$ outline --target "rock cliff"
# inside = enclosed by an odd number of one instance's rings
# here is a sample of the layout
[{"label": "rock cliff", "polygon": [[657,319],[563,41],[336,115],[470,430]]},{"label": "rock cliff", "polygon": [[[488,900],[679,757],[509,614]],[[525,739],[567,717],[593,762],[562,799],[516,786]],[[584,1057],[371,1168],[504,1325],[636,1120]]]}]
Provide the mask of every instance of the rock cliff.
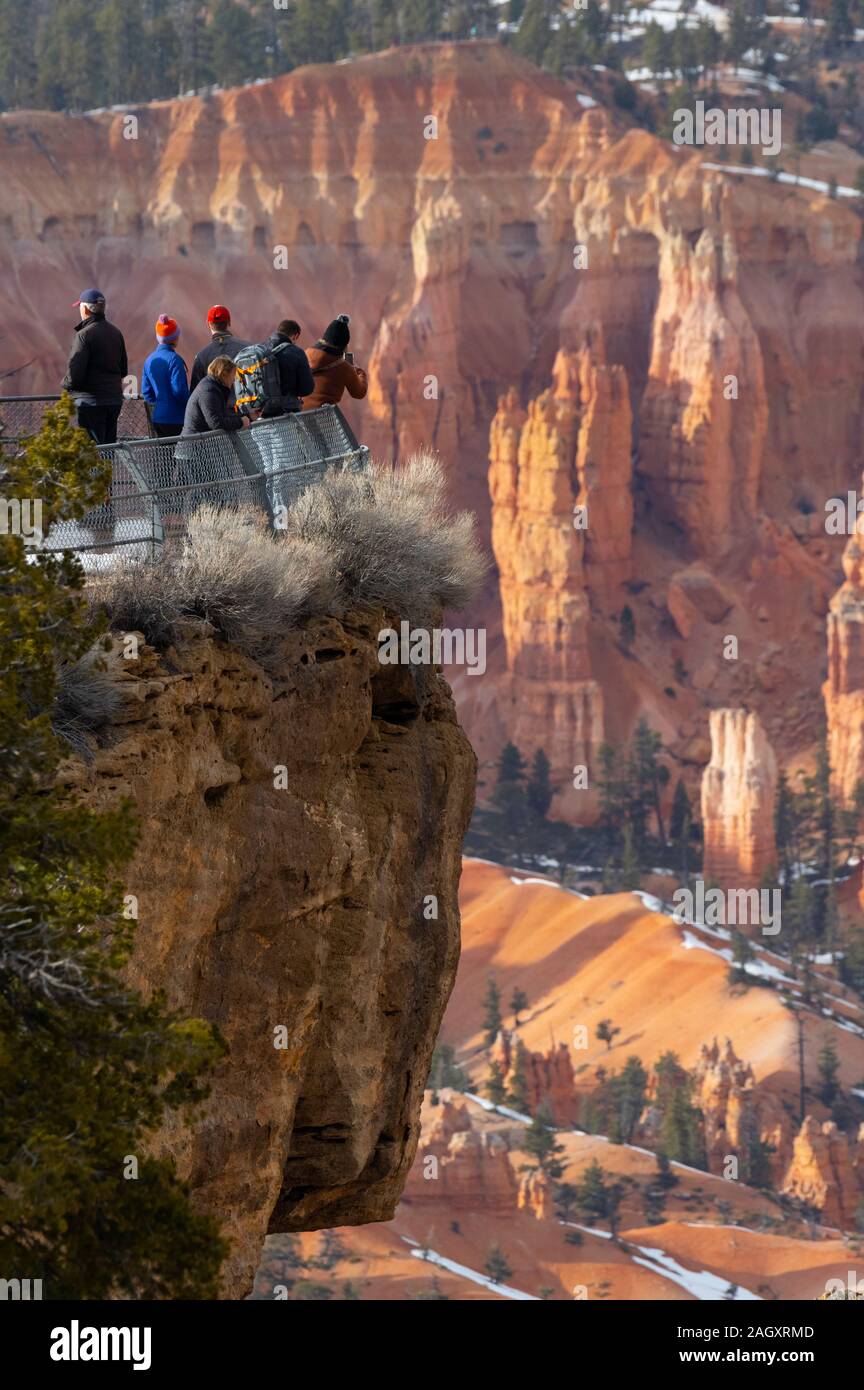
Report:
[{"label": "rock cliff", "polygon": [[232,1249],[224,1271],[224,1297],[247,1294],[266,1234],[389,1219],[395,1209],[419,1139],[419,1111],[434,1043],[459,956],[458,886],[461,842],[472,804],[476,759],[456,720],[447,685],[436,680],[421,709],[399,677],[377,662],[378,614],[315,622],[274,641],[266,669],[216,638],[206,623],[190,623],[183,643],[160,656],[141,641],[136,660],[125,660],[117,643],[109,667],[124,704],[91,762],[70,761],[64,775],[92,805],[107,806],[127,797],[140,820],[140,841],[126,878],[137,905],[138,929],[130,978],[143,990],[163,989],[172,1005],[216,1023],[229,1048],[195,1123],[159,1135],[158,1146],[174,1156],[198,1203],[219,1218]]}]

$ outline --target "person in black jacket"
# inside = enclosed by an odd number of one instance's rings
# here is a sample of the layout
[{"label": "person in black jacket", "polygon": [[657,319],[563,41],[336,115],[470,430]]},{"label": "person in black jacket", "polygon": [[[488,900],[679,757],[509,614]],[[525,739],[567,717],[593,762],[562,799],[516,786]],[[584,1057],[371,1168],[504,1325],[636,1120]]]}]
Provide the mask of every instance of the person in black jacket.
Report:
[{"label": "person in black jacket", "polygon": [[231,319],[229,309],[222,305],[213,305],[208,312],[207,321],[211,334],[211,341],[197,353],[193,363],[190,379],[190,386],[193,390],[206,376],[210,363],[218,356],[227,356],[232,359],[244,348],[251,344],[233,335],[231,328]]},{"label": "person in black jacket", "polygon": [[207,374],[191,393],[186,407],[182,433],[174,451],[177,485],[183,490],[178,497],[178,510],[189,514],[204,502],[218,500],[212,493],[193,485],[211,483],[226,476],[217,463],[215,474],[204,445],[197,447],[190,442],[195,436],[214,430],[234,432],[250,426],[250,419],[240,415],[233,408],[233,388],[236,371],[233,361],[228,356],[218,356],[208,365]]},{"label": "person in black jacket", "polygon": [[226,356],[218,356],[209,363],[206,377],[193,389],[186,406],[182,436],[188,436],[219,429],[229,431],[238,430],[250,424],[250,420],[233,410],[233,390],[236,368],[232,360]]},{"label": "person in black jacket", "polygon": [[81,317],[75,328],[75,335],[62,385],[76,403],[78,425],[87,431],[98,444],[116,443],[118,421],[123,401],[123,381],[128,371],[126,347],[122,332],[105,318],[105,297],[99,289],[93,288],[84,291],[75,305],[80,307]]},{"label": "person in black jacket", "polygon": [[295,320],[287,319],[280,322],[276,330],[262,346],[266,350],[280,349],[275,357],[279,370],[281,397],[279,401],[268,401],[261,412],[262,417],[269,418],[286,413],[296,413],[302,409],[301,398],[312,394],[314,390],[314,381],[306,354],[295,344],[302,330]]}]

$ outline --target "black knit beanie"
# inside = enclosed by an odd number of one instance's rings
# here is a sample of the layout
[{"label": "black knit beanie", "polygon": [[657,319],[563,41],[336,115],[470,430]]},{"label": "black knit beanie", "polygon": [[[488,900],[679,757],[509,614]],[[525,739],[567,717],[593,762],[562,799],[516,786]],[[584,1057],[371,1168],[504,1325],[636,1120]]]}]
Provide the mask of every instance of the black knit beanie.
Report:
[{"label": "black knit beanie", "polygon": [[349,319],[347,315],[341,315],[330,323],[322,336],[322,341],[340,351],[344,350],[350,341]]}]

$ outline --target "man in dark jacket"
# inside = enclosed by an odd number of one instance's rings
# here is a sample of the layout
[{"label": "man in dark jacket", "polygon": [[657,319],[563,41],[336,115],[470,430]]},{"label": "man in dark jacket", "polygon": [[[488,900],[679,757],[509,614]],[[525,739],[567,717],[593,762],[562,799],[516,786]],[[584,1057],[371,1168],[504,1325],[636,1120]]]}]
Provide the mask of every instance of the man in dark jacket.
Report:
[{"label": "man in dark jacket", "polygon": [[194,389],[206,376],[210,363],[218,356],[227,356],[233,360],[237,353],[251,344],[234,336],[231,330],[231,317],[228,308],[222,305],[213,305],[207,314],[207,321],[211,334],[211,342],[199,351],[194,360],[191,373],[190,388]]},{"label": "man in dark jacket", "polygon": [[89,432],[98,444],[116,443],[118,421],[123,401],[123,381],[129,371],[126,349],[122,332],[105,318],[105,297],[99,289],[92,288],[84,291],[75,305],[80,307],[81,317],[75,328],[75,336],[62,385],[72,396],[76,404],[78,425]]},{"label": "man in dark jacket", "polygon": [[265,419],[285,413],[299,412],[302,408],[301,398],[311,394],[314,389],[314,382],[308,360],[304,351],[295,345],[302,330],[295,320],[287,319],[281,322],[262,347],[271,351],[279,349],[275,356],[279,371],[281,399],[267,403],[261,413]]}]

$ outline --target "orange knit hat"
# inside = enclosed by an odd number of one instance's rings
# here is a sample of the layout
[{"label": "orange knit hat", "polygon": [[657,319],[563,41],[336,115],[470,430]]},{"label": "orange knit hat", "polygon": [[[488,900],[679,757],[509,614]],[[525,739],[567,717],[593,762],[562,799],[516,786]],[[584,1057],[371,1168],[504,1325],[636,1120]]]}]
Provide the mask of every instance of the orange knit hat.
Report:
[{"label": "orange knit hat", "polygon": [[157,339],[163,342],[175,342],[179,334],[179,324],[172,318],[164,313],[159,316],[156,322],[155,328]]}]

